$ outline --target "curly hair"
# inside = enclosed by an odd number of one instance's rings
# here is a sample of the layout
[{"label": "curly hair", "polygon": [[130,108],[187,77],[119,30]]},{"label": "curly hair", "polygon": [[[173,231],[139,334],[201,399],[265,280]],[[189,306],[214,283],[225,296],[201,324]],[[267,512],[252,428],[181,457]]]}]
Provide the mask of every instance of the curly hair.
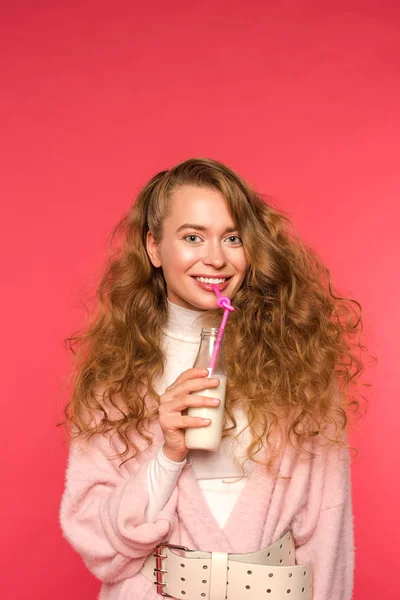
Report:
[{"label": "curly hair", "polygon": [[[122,445],[119,455],[125,461],[141,452],[129,434],[132,428],[148,446],[153,442],[146,425],[157,416],[158,396],[155,390],[155,381],[163,372],[162,335],[167,322],[167,290],[162,268],[153,267],[146,250],[146,233],[151,230],[156,240],[162,239],[164,219],[169,215],[171,196],[177,187],[187,185],[211,188],[222,193],[240,233],[248,265],[244,281],[233,299],[237,310],[230,316],[225,332],[225,350],[228,380],[226,400],[224,436],[235,434],[236,423],[232,409],[239,405],[245,408],[252,437],[247,456],[255,461],[259,450],[277,434],[280,441],[274,454],[270,453],[266,466],[272,469],[274,460],[285,443],[305,452],[310,435],[328,439],[330,443],[343,445],[350,412],[358,413],[362,396],[355,385],[363,372],[362,309],[357,301],[341,297],[333,288],[329,272],[315,251],[300,239],[286,214],[274,207],[229,168],[215,160],[194,158],[155,175],[140,192],[134,204],[114,229],[108,263],[97,290],[97,308],[86,327],[65,340],[75,357],[76,366],[72,396],[65,409],[66,422],[73,423],[76,436],[112,433]],[[220,309],[207,312],[209,326],[217,326],[222,313]],[[149,397],[157,400],[154,405],[145,400]],[[227,416],[234,422],[227,428]]]}]

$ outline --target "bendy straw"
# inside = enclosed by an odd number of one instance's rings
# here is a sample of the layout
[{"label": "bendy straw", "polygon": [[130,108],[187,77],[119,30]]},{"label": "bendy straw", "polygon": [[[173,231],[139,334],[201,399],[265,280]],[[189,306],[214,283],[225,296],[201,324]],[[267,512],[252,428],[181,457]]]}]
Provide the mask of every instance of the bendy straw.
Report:
[{"label": "bendy straw", "polygon": [[229,312],[236,310],[231,304],[230,300],[227,296],[223,296],[216,286],[212,283],[212,288],[218,299],[218,306],[225,309],[217,338],[216,344],[214,348],[210,363],[210,375],[214,369],[216,362],[217,357],[220,347]]}]

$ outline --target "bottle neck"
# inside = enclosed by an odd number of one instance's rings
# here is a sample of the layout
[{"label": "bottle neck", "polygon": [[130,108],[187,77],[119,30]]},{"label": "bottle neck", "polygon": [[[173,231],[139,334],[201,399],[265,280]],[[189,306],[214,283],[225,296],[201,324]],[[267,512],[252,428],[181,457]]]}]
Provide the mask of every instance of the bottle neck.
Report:
[{"label": "bottle neck", "polygon": [[199,351],[194,366],[197,367],[210,368],[215,351],[217,353],[213,370],[213,374],[226,374],[226,369],[224,353],[224,346],[223,337],[219,346],[218,351],[216,350],[217,346],[217,341],[219,330],[218,328],[211,328],[207,329],[202,329]]}]

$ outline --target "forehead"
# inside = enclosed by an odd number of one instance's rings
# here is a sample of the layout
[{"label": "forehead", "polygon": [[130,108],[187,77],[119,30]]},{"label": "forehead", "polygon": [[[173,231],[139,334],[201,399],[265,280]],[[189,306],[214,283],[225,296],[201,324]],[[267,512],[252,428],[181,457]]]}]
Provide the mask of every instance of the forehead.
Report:
[{"label": "forehead", "polygon": [[186,185],[177,188],[171,193],[169,216],[167,219],[175,224],[179,221],[194,223],[201,225],[213,224],[217,224],[223,221],[224,226],[234,224],[234,220],[229,210],[228,204],[221,192],[212,188]]}]

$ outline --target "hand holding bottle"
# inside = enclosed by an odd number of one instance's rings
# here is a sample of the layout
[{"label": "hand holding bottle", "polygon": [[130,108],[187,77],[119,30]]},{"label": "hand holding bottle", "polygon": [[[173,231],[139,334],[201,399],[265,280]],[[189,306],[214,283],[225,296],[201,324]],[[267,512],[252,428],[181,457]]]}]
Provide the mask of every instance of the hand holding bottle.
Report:
[{"label": "hand holding bottle", "polygon": [[182,412],[191,407],[200,408],[211,407],[216,408],[220,400],[202,396],[195,393],[211,388],[217,388],[220,382],[218,378],[208,378],[209,373],[207,369],[197,367],[186,370],[176,379],[174,383],[167,387],[164,393],[160,398],[159,415],[159,422],[164,434],[165,443],[163,447],[163,451],[166,457],[173,461],[180,462],[187,456],[188,449],[185,443],[185,428],[203,428],[210,426],[210,421],[200,417],[182,414]]}]

